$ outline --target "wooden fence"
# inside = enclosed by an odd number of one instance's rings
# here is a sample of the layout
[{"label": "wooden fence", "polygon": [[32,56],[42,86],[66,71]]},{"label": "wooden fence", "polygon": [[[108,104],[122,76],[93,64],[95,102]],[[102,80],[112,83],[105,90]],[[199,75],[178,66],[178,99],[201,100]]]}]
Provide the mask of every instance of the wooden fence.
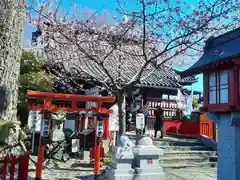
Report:
[{"label": "wooden fence", "polygon": [[23,156],[15,157],[16,156],[11,157],[7,157],[3,160],[0,161],[0,179],[3,180],[8,180],[6,179],[13,180],[27,180],[28,178],[29,157],[29,153],[25,153]]}]

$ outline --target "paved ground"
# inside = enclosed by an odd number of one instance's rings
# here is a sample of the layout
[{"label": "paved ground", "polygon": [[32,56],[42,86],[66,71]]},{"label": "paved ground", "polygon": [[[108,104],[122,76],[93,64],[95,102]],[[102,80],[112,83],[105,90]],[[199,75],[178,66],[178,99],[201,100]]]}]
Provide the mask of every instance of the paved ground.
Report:
[{"label": "paved ground", "polygon": [[[216,169],[212,168],[211,169],[207,168],[186,168],[188,169],[183,168],[183,169],[170,169],[165,172],[166,178],[165,176],[165,180],[216,180]],[[42,178],[46,180],[55,180],[59,179],[64,180],[94,180],[94,178],[91,170],[87,170],[85,169],[84,171],[78,170],[68,170],[64,169],[66,170],[46,170],[43,172],[43,176]],[[31,180],[34,176],[34,172],[30,172]]]},{"label": "paved ground", "polygon": [[[94,180],[94,176],[92,175],[93,171],[94,170],[90,167],[84,166],[71,168],[68,168],[72,166],[71,165],[69,165],[74,163],[79,165],[76,161],[72,162],[71,163],[71,159],[70,162],[59,164],[58,164],[61,169],[56,170],[56,169],[47,169],[43,171],[43,174],[42,179],[47,180],[77,180],[75,179],[82,180]],[[192,168],[172,169],[167,169],[165,172],[165,180],[215,180],[217,179],[216,174],[216,168],[202,168],[198,167],[200,168]],[[33,175],[35,175],[34,171],[33,171],[29,173],[29,180],[33,180],[35,176]]]},{"label": "paved ground", "polygon": [[166,176],[166,179],[164,180],[216,180],[217,178],[216,173],[216,169],[214,168],[184,168],[182,169],[170,169],[165,172]]}]

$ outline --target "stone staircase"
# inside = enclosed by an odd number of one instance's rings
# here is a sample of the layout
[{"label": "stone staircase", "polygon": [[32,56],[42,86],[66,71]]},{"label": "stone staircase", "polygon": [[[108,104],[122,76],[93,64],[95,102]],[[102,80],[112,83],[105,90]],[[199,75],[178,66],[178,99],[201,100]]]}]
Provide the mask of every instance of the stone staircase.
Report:
[{"label": "stone staircase", "polygon": [[217,165],[217,155],[216,151],[211,150],[211,148],[206,147],[197,140],[195,139],[183,138],[171,136],[165,136],[164,139],[160,139],[156,141],[155,142],[156,147],[163,149],[164,153],[164,154],[160,156],[159,164],[165,169],[170,168],[177,168],[198,167],[216,167]]}]

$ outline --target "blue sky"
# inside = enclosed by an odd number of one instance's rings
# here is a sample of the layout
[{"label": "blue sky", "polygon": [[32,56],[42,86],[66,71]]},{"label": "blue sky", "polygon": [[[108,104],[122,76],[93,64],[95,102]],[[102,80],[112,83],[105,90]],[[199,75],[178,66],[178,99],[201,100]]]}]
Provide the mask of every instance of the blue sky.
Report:
[{"label": "blue sky", "polygon": [[[73,0],[76,4],[78,8],[79,9],[81,10],[77,13],[79,13],[80,15],[81,11],[95,11],[100,9],[104,9],[104,12],[111,15],[115,15],[115,9],[118,7],[116,3],[116,0]],[[24,41],[23,46],[25,47],[29,47],[31,43],[31,35],[32,33],[35,29],[36,28],[26,24],[25,23],[24,34]],[[202,91],[203,89],[203,80],[202,75],[198,75],[199,79],[198,83],[193,84],[193,89],[198,91]],[[136,4],[134,4],[134,1],[128,0],[121,0],[122,3],[127,1],[129,9],[133,9],[137,8]],[[70,6],[70,4],[68,0],[63,0],[63,8],[67,10]],[[183,70],[187,68],[189,67],[184,67],[178,68],[180,67],[174,67],[177,68],[179,70]],[[189,0],[189,2],[194,2],[193,0]],[[189,88],[191,87],[186,87]]]}]

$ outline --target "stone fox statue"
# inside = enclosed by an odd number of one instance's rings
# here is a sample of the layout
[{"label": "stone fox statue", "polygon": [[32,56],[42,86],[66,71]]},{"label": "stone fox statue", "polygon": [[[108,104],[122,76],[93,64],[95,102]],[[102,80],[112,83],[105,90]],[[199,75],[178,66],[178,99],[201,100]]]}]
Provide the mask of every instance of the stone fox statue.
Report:
[{"label": "stone fox statue", "polygon": [[164,123],[163,118],[163,109],[161,107],[157,107],[154,113],[155,115],[156,120],[155,118],[154,130],[155,130],[154,136],[156,139],[157,135],[157,132],[160,131],[161,131],[161,135],[160,138],[163,138],[163,127]]}]

